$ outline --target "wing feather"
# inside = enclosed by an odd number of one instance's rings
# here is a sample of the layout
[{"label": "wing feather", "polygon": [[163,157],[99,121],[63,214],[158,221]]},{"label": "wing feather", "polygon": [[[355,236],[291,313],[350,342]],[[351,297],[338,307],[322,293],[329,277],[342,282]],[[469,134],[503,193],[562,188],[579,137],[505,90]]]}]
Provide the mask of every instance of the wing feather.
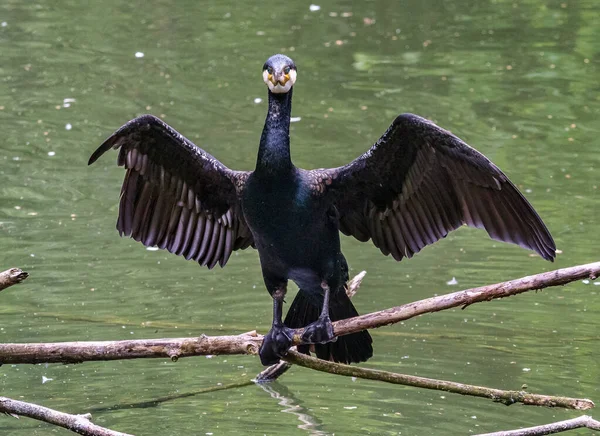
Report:
[{"label": "wing feather", "polygon": [[552,261],[555,257],[555,244],[546,226],[531,205],[502,171],[483,155],[453,135],[427,120],[412,114],[403,114],[398,117],[370,150],[346,166],[327,170],[314,170],[314,179],[327,181],[315,190],[330,196],[339,213],[340,230],[362,241],[370,239],[386,255],[391,254],[397,260],[414,255],[423,248],[446,236],[449,232],[463,225],[485,229],[492,239],[510,242],[535,251],[545,259]]},{"label": "wing feather", "polygon": [[212,268],[218,263],[224,267],[233,250],[246,248],[254,243],[240,207],[239,196],[249,173],[232,171],[159,119],[150,115],[143,115],[127,123],[104,142],[91,156],[89,164],[93,163],[103,154],[112,148],[119,149],[117,164],[125,167],[126,171],[121,191],[117,228],[122,236],[129,236],[147,246],[157,246]]}]

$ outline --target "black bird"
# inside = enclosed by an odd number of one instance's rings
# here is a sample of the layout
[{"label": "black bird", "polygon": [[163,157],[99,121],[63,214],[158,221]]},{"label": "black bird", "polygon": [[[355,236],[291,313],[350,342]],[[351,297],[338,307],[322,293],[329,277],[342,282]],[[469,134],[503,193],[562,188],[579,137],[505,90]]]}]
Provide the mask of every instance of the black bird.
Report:
[{"label": "black bird", "polygon": [[[297,72],[295,62],[283,55],[274,55],[263,65],[263,78],[268,88],[268,111],[259,146],[256,168],[252,172],[231,170],[162,121],[151,115],[143,115],[128,122],[107,139],[91,156],[89,165],[111,148],[119,149],[118,164],[126,169],[121,195],[117,228],[122,236],[129,236],[147,246],[157,246],[211,268],[218,264],[224,267],[233,251],[252,246],[258,250],[265,284],[274,301],[273,324],[260,349],[261,362],[266,365],[276,363],[290,346],[293,328],[307,327],[299,350],[307,354],[311,345],[319,358],[348,363],[365,361],[372,356],[371,335],[364,331],[334,339],[331,321],[357,316],[357,312],[344,291],[349,269],[340,248],[340,231],[361,241],[372,240],[385,256],[390,254],[398,261],[413,255],[464,224],[485,229],[492,238],[513,243],[535,251],[547,261],[555,258],[555,244],[548,230],[537,213],[506,175],[483,155],[446,130],[423,118],[410,114],[399,115],[379,140],[366,153],[340,168],[307,170],[295,167],[290,158],[289,130],[292,94]],[[287,283],[291,278],[300,288],[283,322],[282,311]]]}]

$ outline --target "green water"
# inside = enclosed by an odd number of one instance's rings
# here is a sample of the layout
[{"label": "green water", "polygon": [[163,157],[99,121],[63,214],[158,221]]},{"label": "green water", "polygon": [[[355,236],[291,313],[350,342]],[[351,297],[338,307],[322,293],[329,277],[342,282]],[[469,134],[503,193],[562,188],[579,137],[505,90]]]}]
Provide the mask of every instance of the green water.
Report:
[{"label": "green water", "polygon": [[[172,337],[268,331],[272,304],[263,286],[256,251],[236,252],[225,269],[207,270],[164,251],[148,251],[135,241],[119,238],[114,228],[123,170],[115,166],[116,152],[89,168],[86,159],[105,137],[133,116],[148,112],[158,115],[232,168],[252,170],[266,108],[266,90],[261,78],[261,65],[272,53],[285,52],[295,59],[299,70],[292,115],[302,119],[292,125],[292,153],[296,165],[309,168],[341,165],[368,149],[398,113],[409,111],[431,118],[485,153],[523,190],[548,225],[562,253],[552,265],[515,246],[493,242],[482,231],[462,229],[408,261],[397,263],[369,245],[343,238],[343,249],[354,272],[369,271],[354,304],[364,313],[447,292],[600,259],[600,153],[600,5],[594,1],[474,1],[328,2],[312,13],[309,2],[221,2],[61,1],[28,2],[5,0],[0,4],[0,269],[18,266],[32,274],[25,284],[0,292],[0,342],[37,342]],[[255,356],[182,358],[178,363],[158,359],[70,365],[1,366],[0,394],[73,413],[92,412],[99,425],[139,435],[300,435],[304,434],[445,435],[473,434],[540,424],[577,416],[579,412],[520,406],[505,407],[487,400],[350,379],[293,368],[280,381],[265,388],[253,385],[212,389],[245,382],[262,370]],[[365,366],[500,388],[518,389],[525,383],[531,392],[600,399],[600,285],[579,281],[569,286],[425,316],[374,331],[375,355]],[[18,436],[72,433],[35,421],[0,416],[0,434]],[[454,276],[459,285],[446,285]]]}]

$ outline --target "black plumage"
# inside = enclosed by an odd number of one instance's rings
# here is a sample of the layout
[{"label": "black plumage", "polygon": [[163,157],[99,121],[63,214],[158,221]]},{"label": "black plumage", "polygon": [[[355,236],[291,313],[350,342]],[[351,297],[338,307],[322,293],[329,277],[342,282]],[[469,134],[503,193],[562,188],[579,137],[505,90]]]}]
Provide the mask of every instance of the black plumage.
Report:
[{"label": "black plumage", "polygon": [[[372,356],[371,338],[367,331],[341,337],[333,343],[331,321],[356,316],[357,312],[345,293],[344,285],[348,278],[346,261],[340,249],[339,231],[363,241],[372,240],[385,256],[391,254],[397,261],[413,255],[464,224],[485,229],[492,238],[513,243],[535,251],[550,262],[555,258],[555,244],[548,230],[534,209],[509,179],[488,159],[455,136],[427,120],[412,114],[401,114],[371,149],[347,165],[332,169],[303,170],[294,166],[290,156],[289,133],[292,93],[297,71],[292,59],[276,54],[265,63],[262,76],[269,89],[269,108],[260,142],[256,168],[251,172],[231,170],[156,117],[144,115],[128,122],[104,142],[90,158],[90,165],[111,148],[119,149],[118,164],[127,168],[121,194],[117,228],[122,236],[129,236],[148,246],[157,246],[211,268],[218,264],[225,266],[233,250],[257,247],[266,286],[274,301],[273,325],[259,350],[263,364],[275,363],[291,344],[292,328],[306,327],[300,351],[308,352],[311,347],[320,358],[349,363],[363,361]],[[300,288],[284,322],[281,316],[287,282],[291,278]]]}]

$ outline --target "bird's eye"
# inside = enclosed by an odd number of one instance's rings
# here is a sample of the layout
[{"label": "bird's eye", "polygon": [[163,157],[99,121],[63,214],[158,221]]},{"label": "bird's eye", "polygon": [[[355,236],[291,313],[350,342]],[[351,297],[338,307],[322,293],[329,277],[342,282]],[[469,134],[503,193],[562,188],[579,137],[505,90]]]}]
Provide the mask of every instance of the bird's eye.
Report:
[{"label": "bird's eye", "polygon": [[290,70],[290,67],[288,66],[287,65],[284,69],[284,73],[287,74],[289,74]]},{"label": "bird's eye", "polygon": [[267,70],[268,74],[273,74],[273,68],[269,66],[268,68],[267,66]]}]

